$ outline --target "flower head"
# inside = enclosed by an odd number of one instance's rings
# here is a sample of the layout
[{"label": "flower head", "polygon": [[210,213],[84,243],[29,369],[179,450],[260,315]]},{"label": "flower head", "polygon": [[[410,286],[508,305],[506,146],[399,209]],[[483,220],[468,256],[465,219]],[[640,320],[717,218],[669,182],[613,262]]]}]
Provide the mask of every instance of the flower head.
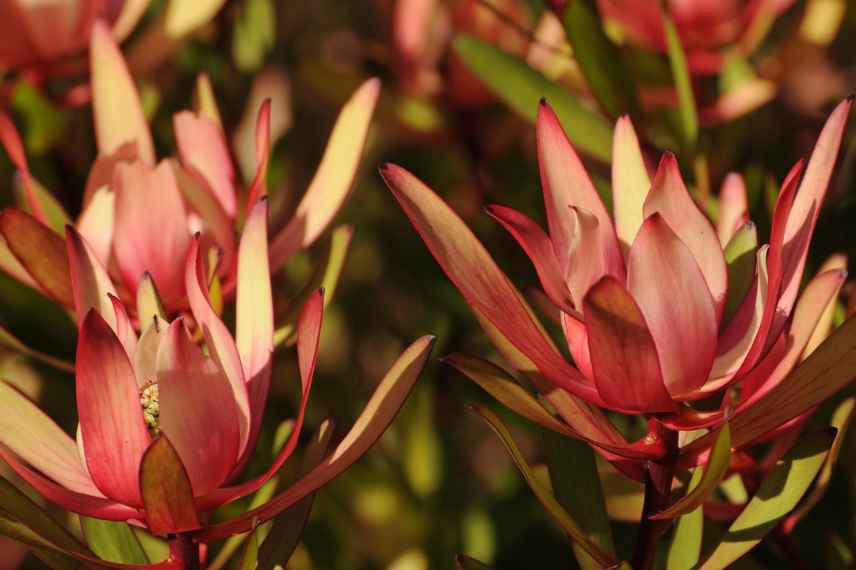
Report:
[{"label": "flower head", "polygon": [[[520,370],[535,375],[533,381],[540,392],[555,392],[550,384],[573,396],[556,407],[575,434],[627,458],[659,453],[653,440],[628,445],[593,405],[625,413],[655,414],[664,425],[676,429],[694,429],[721,424],[728,414],[740,414],[783,380],[800,359],[826,307],[834,300],[845,276],[839,263],[813,278],[797,302],[810,241],[833,169],[852,100],[842,102],[829,118],[807,165],[797,164],[785,180],[776,205],[769,244],[758,247],[755,227],[748,219],[745,191],[738,176],[730,176],[724,189],[717,229],[694,201],[683,182],[675,156],[666,153],[651,180],[629,119],[620,118],[615,129],[612,174],[614,212],[610,216],[551,108],[542,102],[536,125],[539,160],[549,231],[545,233],[535,222],[508,207],[492,206],[487,209],[517,240],[532,260],[544,291],[562,325],[574,364],[567,362],[554,347],[521,296],[462,222],[436,195],[406,171],[390,164],[382,169],[384,179],[444,270],[463,294],[503,354]],[[712,412],[696,411],[690,402],[719,395],[723,406]],[[735,405],[726,389],[739,384],[739,400]]]},{"label": "flower head", "polygon": [[[67,236],[78,314],[82,315],[76,362],[76,396],[79,421],[76,443],[31,402],[6,383],[0,383],[0,400],[9,411],[0,421],[0,456],[40,494],[70,511],[101,519],[138,521],[156,534],[202,530],[206,538],[220,538],[271,517],[331,479],[362,455],[391,421],[425,363],[433,339],[423,337],[407,350],[382,382],[366,411],[340,446],[299,483],[257,511],[205,530],[200,514],[254,492],[274,476],[294,451],[301,433],[317,357],[323,306],[323,291],[316,291],[304,306],[298,323],[297,350],[302,395],[292,431],[267,471],[243,482],[238,478],[254,451],[269,390],[273,349],[273,314],[267,244],[267,200],[261,199],[251,210],[239,245],[236,328],[234,336],[214,312],[208,293],[208,277],[198,235],[192,239],[187,259],[173,262],[181,267],[191,314],[168,321],[161,315],[151,315],[138,337],[120,300],[111,293],[109,277],[83,236],[70,226]],[[203,340],[206,351],[196,342],[196,336]]]},{"label": "flower head", "polygon": [[[135,324],[139,324],[136,297],[154,287],[169,312],[188,308],[182,267],[174,260],[187,258],[197,232],[203,257],[215,256],[220,260],[215,270],[227,295],[233,290],[236,277],[236,230],[258,197],[266,194],[266,178],[270,149],[270,100],[259,109],[255,138],[256,174],[243,195],[214,103],[195,112],[183,111],[173,115],[178,156],[157,161],[154,144],[133,79],[107,26],[98,20],[92,29],[90,55],[95,131],[99,155],[89,172],[80,216],[73,224],[118,286],[118,296],[128,305]],[[278,270],[295,253],[311,245],[324,232],[349,194],[380,88],[378,79],[365,81],[342,110],[318,170],[292,217],[270,242],[271,270]],[[67,306],[73,306],[67,279],[62,279],[64,259],[52,258],[49,262],[57,266],[52,278],[35,268],[33,264],[45,264],[44,251],[27,251],[34,243],[21,235],[20,225],[25,225],[53,243],[52,250],[60,249],[61,237],[44,231],[51,228],[60,234],[71,218],[30,173],[22,146],[11,120],[0,114],[0,139],[20,174],[28,209],[43,228],[38,228],[18,210],[4,212],[11,255],[0,256],[0,268]]]}]

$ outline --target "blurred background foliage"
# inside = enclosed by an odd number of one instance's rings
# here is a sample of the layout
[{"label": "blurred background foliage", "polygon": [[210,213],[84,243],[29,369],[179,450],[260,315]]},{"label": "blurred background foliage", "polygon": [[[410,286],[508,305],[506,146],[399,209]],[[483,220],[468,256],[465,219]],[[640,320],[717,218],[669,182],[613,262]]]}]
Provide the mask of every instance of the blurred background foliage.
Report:
[{"label": "blurred background foliage", "polygon": [[[356,228],[342,279],[325,319],[318,373],[308,421],[313,428],[330,415],[349,426],[387,366],[411,339],[430,332],[439,336],[435,356],[459,351],[498,359],[460,295],[446,279],[381,182],[376,166],[388,161],[404,165],[438,191],[461,214],[516,283],[524,288],[538,283],[529,262],[509,236],[480,211],[483,205],[496,201],[519,209],[544,222],[531,122],[508,107],[517,78],[509,73],[498,97],[466,68],[482,56],[453,51],[454,34],[469,33],[525,62],[547,57],[553,80],[595,114],[600,113],[561,30],[545,40],[536,33],[549,10],[541,0],[381,0],[290,2],[275,0],[230,0],[208,26],[181,41],[164,40],[153,25],[166,5],[156,0],[124,47],[143,96],[159,156],[173,151],[172,114],[190,106],[198,73],[211,77],[226,133],[234,133],[236,157],[246,180],[254,158],[240,155],[241,139],[252,140],[255,114],[264,95],[273,96],[274,151],[269,176],[274,227],[287,218],[314,172],[338,109],[360,81],[375,74],[383,80],[383,93],[353,193],[337,221]],[[477,402],[498,408],[486,394],[435,359],[389,432],[363,460],[319,494],[301,545],[288,568],[416,570],[451,567],[456,553],[465,553],[500,568],[576,568],[568,543],[538,506],[495,437],[467,408]],[[766,237],[777,184],[797,159],[808,154],[830,106],[856,87],[856,2],[816,0],[807,4],[840,6],[840,26],[824,15],[832,36],[814,46],[797,37],[809,7],[800,1],[775,21],[764,44],[748,62],[734,63],[728,74],[757,73],[775,82],[776,92],[768,103],[739,118],[702,126],[697,143],[690,148],[669,128],[658,130],[651,125],[674,123],[674,116],[646,115],[650,150],[674,148],[695,191],[715,192],[728,170],[743,172],[749,189],[751,216]],[[78,213],[88,169],[96,153],[88,105],[68,105],[63,94],[83,80],[70,76],[35,88],[24,75],[9,74],[2,93],[22,130],[33,172],[74,216]],[[856,531],[856,441],[849,437],[825,498],[797,529],[792,544],[808,568],[844,568],[852,565]],[[29,345],[61,358],[72,359],[76,332],[60,309],[0,274],[1,323]],[[856,217],[856,139],[851,132],[812,246],[812,270],[834,251],[856,254],[853,221]],[[72,377],[9,350],[0,354],[0,371],[70,429],[75,421]],[[265,434],[272,447],[276,425],[296,410],[298,377],[293,352],[281,349],[277,355]],[[323,253],[324,243],[293,260],[275,279],[278,308],[284,313]],[[536,463],[544,460],[539,429],[505,410],[499,409],[527,456]],[[398,11],[430,10],[426,44],[414,60]],[[672,77],[664,54],[632,53],[624,47],[620,57],[637,72]],[[3,204],[15,203],[15,175],[5,156],[0,156]],[[763,544],[739,568],[779,567],[775,552]],[[635,526],[617,522],[615,528],[619,552],[632,548]],[[0,569],[18,567],[17,549],[0,539]],[[850,389],[816,412],[817,424],[823,423]],[[608,180],[608,164],[589,155],[589,170]],[[718,90],[715,77],[696,81],[697,95]],[[626,509],[638,504],[640,490],[630,486],[622,506]],[[40,563],[29,556],[23,567],[38,568]]]}]

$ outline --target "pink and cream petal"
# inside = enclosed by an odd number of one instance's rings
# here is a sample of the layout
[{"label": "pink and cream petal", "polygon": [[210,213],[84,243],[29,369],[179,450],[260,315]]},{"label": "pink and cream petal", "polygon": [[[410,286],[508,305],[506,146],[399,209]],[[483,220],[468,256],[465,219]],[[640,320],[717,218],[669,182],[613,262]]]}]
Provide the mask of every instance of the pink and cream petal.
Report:
[{"label": "pink and cream petal", "polygon": [[601,231],[599,219],[586,209],[571,207],[570,211],[575,221],[576,232],[571,242],[570,260],[566,276],[569,287],[576,307],[580,307],[583,299],[589,288],[604,275],[610,275],[620,282],[625,282],[626,274],[623,257],[618,249],[610,246],[604,242],[605,234]]},{"label": "pink and cream petal", "polygon": [[722,185],[719,197],[719,212],[717,220],[717,234],[723,250],[739,228],[749,221],[747,194],[745,184],[740,174],[732,172],[727,175]]},{"label": "pink and cream petal", "polygon": [[605,276],[590,289],[584,298],[583,307],[590,350],[594,382],[601,397],[611,407],[629,412],[664,412],[673,411],[677,405],[670,396],[664,384],[654,339],[648,329],[645,318],[628,291],[613,277]]},{"label": "pink and cream petal", "polygon": [[255,134],[255,154],[256,172],[248,190],[246,207],[248,216],[258,198],[267,195],[267,186],[266,182],[271,142],[271,100],[268,98],[263,101],[258,113]]},{"label": "pink and cream petal", "polygon": [[103,267],[109,267],[112,250],[114,229],[115,203],[115,194],[108,186],[102,186],[93,193],[92,198],[81,214],[76,225],[78,232],[90,245],[97,259]]},{"label": "pink and cream petal", "polygon": [[142,504],[139,489],[139,461],[151,441],[143,416],[137,383],[132,365],[124,349],[113,331],[98,313],[92,309],[87,315],[81,328],[76,360],[76,382],[77,404],[88,469],[94,482],[105,496],[121,503],[137,507]]},{"label": "pink and cream petal", "polygon": [[783,259],[781,291],[778,297],[776,315],[771,329],[773,337],[780,331],[792,308],[797,296],[802,279],[808,248],[839,152],[843,135],[854,99],[850,97],[839,104],[830,116],[819,137],[807,166],[786,222],[783,238]]},{"label": "pink and cream petal", "polygon": [[139,161],[117,165],[115,175],[116,209],[114,248],[117,264],[128,289],[134,294],[140,278],[146,273],[150,273],[166,306],[172,308],[184,301],[183,268],[181,260],[185,259],[190,246],[191,237],[187,225],[185,208],[172,170],[168,163],[162,162],[156,168]]},{"label": "pink and cream petal", "polygon": [[240,441],[237,406],[228,379],[213,360],[204,356],[200,348],[192,342],[181,320],[177,319],[168,328],[157,354],[157,380],[159,392],[160,428],[174,446],[190,477],[194,496],[203,496],[221,485],[231,472],[237,460]]},{"label": "pink and cream petal", "polygon": [[96,21],[93,26],[90,47],[90,73],[92,88],[92,100],[97,144],[100,155],[109,155],[115,152],[125,143],[134,142],[140,158],[151,165],[155,163],[155,151],[148,125],[133,78],[130,73],[120,50],[106,25],[101,21]]},{"label": "pink and cream petal", "polygon": [[157,357],[166,329],[170,325],[156,317],[151,318],[153,319],[139,323],[143,331],[140,337],[133,355],[133,364],[139,390],[144,387],[157,381]]},{"label": "pink and cream petal", "polygon": [[546,294],[553,303],[564,312],[579,314],[573,305],[571,294],[565,281],[562,270],[550,239],[537,224],[525,215],[510,208],[496,205],[486,207],[488,214],[498,221],[515,239],[519,243],[531,260],[535,268],[542,286]]},{"label": "pink and cream petal", "polygon": [[677,161],[673,153],[665,153],[662,158],[651,188],[644,205],[644,216],[647,218],[658,212],[671,229],[691,252],[703,275],[716,307],[716,320],[718,324],[725,306],[727,286],[727,270],[722,248],[712,225],[690,196],[682,179]]},{"label": "pink and cream petal", "polygon": [[537,325],[516,288],[496,264],[484,247],[456,214],[431,190],[406,170],[394,165],[385,165],[381,170],[381,174],[408,217],[444,271],[474,309],[486,318],[549,379],[576,395],[599,404],[601,399],[582,374],[566,362]]},{"label": "pink and cream petal", "polygon": [[574,221],[569,208],[573,206],[591,212],[597,220],[602,244],[608,251],[604,254],[608,257],[621,257],[617,238],[610,217],[578,156],[574,150],[555,113],[543,100],[539,107],[536,123],[536,134],[540,174],[544,195],[550,236],[562,267],[567,268],[571,243],[575,230]]},{"label": "pink and cream petal", "polygon": [[615,221],[615,229],[625,257],[630,248],[643,221],[643,206],[651,184],[635,130],[629,117],[621,116],[616,123],[613,142],[612,169],[613,210]]},{"label": "pink and cream petal", "polygon": [[296,209],[293,217],[272,241],[270,251],[272,271],[277,271],[296,252],[311,245],[323,232],[332,221],[349,194],[366,141],[371,121],[381,88],[380,79],[372,78],[363,83],[344,106],[336,122],[315,175]]},{"label": "pink and cream petal", "polygon": [[115,332],[116,320],[115,311],[110,296],[116,297],[117,293],[109,276],[92,249],[81,235],[69,225],[66,229],[66,243],[70,275],[77,318],[78,326],[82,327],[84,320],[92,308],[96,310]]},{"label": "pink and cream petal", "polygon": [[174,130],[179,153],[182,163],[200,176],[211,190],[226,214],[231,218],[235,217],[237,210],[237,199],[235,189],[235,173],[228,146],[220,126],[207,118],[189,111],[184,111],[174,115],[173,120]]},{"label": "pink and cream petal", "polygon": [[691,251],[674,233],[662,216],[655,213],[646,219],[629,252],[628,273],[628,287],[644,317],[656,346],[664,385],[673,398],[680,399],[704,384],[711,369],[717,345],[718,321],[715,306],[702,273]]},{"label": "pink and cream petal", "polygon": [[[256,491],[277,473],[296,448],[302,430],[308,398],[310,393],[317,361],[324,304],[322,290],[317,290],[307,301],[298,320],[297,341],[298,362],[301,379],[301,394],[300,407],[292,431],[270,467],[262,474],[241,484],[217,489],[199,500],[200,509],[211,508],[238,499]],[[240,468],[245,460],[239,463]]]},{"label": "pink and cream petal", "polygon": [[250,435],[248,449],[252,449],[260,427],[269,388],[273,350],[273,337],[274,333],[273,308],[267,241],[268,200],[264,198],[256,202],[249,215],[239,245],[236,304],[236,332],[235,341],[241,360],[248,392],[251,417]]},{"label": "pink and cream petal", "polygon": [[192,313],[198,327],[203,333],[210,355],[224,372],[230,384],[237,407],[240,438],[240,454],[244,453],[249,439],[251,420],[251,412],[246,382],[240,357],[234,340],[229,331],[217,315],[212,306],[208,297],[207,282],[199,247],[198,237],[192,241],[186,264],[185,281],[188,298]]}]

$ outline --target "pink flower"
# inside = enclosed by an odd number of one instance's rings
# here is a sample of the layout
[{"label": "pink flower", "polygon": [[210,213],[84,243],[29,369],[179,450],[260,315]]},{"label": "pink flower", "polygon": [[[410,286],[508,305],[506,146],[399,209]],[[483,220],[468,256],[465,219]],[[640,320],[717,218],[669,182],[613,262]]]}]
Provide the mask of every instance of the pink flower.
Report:
[{"label": "pink flower", "polygon": [[[510,207],[490,206],[487,211],[511,233],[531,258],[545,294],[562,325],[574,364],[567,362],[552,344],[519,293],[460,219],[429,189],[404,169],[389,164],[382,169],[384,179],[443,269],[465,297],[504,356],[519,369],[530,374],[539,392],[555,395],[555,386],[566,392],[559,411],[574,433],[619,456],[636,458],[660,454],[654,441],[628,444],[593,405],[625,413],[657,414],[661,422],[672,429],[694,429],[719,425],[729,413],[740,414],[780,383],[800,360],[826,307],[834,301],[846,275],[839,265],[821,273],[810,282],[797,302],[809,244],[837,156],[852,100],[846,100],[830,116],[805,169],[800,161],[786,178],[777,201],[769,244],[758,247],[755,227],[748,219],[745,190],[737,174],[729,177],[723,190],[718,225],[714,227],[686,190],[674,155],[665,153],[651,181],[631,122],[624,116],[615,128],[612,171],[614,212],[609,214],[551,108],[542,102],[535,127],[549,232]],[[689,403],[716,395],[723,399],[720,410],[697,412]],[[734,258],[727,261],[723,250],[748,252],[750,263],[741,270]],[[724,391],[739,382],[740,400],[735,405]]]},{"label": "pink flower", "polygon": [[[758,33],[757,27],[764,24],[767,19],[775,18],[790,7],[794,0],[667,0],[666,9],[674,21],[688,59],[691,72],[703,74],[716,74],[724,61],[724,55],[721,49],[740,41],[750,32]],[[617,23],[632,42],[644,48],[666,52],[666,42],[659,0],[597,0],[603,19]]]},{"label": "pink flower", "polygon": [[199,347],[188,329],[189,320],[181,317],[169,322],[161,315],[150,315],[138,338],[122,303],[115,297],[108,275],[78,231],[69,227],[67,239],[76,307],[81,319],[76,362],[76,393],[79,422],[76,442],[33,404],[8,384],[0,382],[0,399],[7,411],[0,420],[0,456],[43,497],[73,512],[103,519],[136,521],[157,535],[204,529],[196,538],[210,540],[246,530],[280,512],[342,472],[368,449],[393,418],[426,361],[433,340],[428,336],[414,343],[395,364],[344,441],[308,475],[259,509],[209,528],[202,513],[255,492],[274,475],[295,450],[301,431],[316,363],[323,307],[323,293],[315,292],[304,306],[298,325],[297,349],[302,397],[292,432],[269,468],[260,475],[240,483],[238,478],[255,449],[270,384],[273,343],[273,311],[267,247],[267,200],[259,200],[251,210],[238,248],[236,333],[234,337],[214,311],[208,298],[207,273],[198,235],[191,240],[186,261],[177,259],[191,309],[195,335],[203,339],[208,352]]},{"label": "pink flower", "polygon": [[[73,224],[118,285],[118,294],[136,318],[135,300],[142,290],[155,286],[168,310],[187,309],[182,268],[173,261],[185,258],[193,244],[192,234],[199,232],[203,256],[218,255],[217,273],[228,295],[235,285],[237,225],[258,197],[267,193],[265,180],[270,149],[270,100],[261,106],[256,127],[256,173],[243,196],[213,98],[197,112],[183,111],[173,116],[178,155],[158,162],[152,138],[132,76],[106,24],[96,20],[92,30],[90,54],[94,123],[99,155],[91,169],[84,194],[82,213]],[[293,254],[309,246],[325,231],[348,196],[354,178],[381,86],[377,78],[365,81],[342,110],[316,174],[294,214],[271,241],[270,252],[272,271],[280,269]],[[60,234],[71,220],[49,193],[30,174],[22,144],[9,118],[0,114],[0,139],[22,178],[27,207],[44,229],[38,229],[16,209],[3,214],[4,236],[10,250],[0,257],[0,269],[67,306],[73,305],[62,258],[45,259],[45,252],[60,249]],[[34,241],[22,235],[22,225],[31,233],[40,232],[50,247],[33,252]],[[45,274],[34,265],[55,264],[55,269]]]}]

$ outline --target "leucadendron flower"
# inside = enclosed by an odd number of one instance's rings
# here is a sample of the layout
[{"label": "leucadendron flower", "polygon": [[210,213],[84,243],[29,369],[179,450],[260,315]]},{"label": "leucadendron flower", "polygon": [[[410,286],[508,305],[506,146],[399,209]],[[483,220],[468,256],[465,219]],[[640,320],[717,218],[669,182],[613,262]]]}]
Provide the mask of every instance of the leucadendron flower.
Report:
[{"label": "leucadendron flower", "polygon": [[409,347],[395,363],[344,440],[310,472],[265,504],[233,519],[208,526],[206,513],[258,490],[276,474],[295,449],[301,434],[317,356],[323,309],[323,292],[319,290],[308,299],[299,318],[296,352],[300,371],[300,403],[291,433],[266,472],[244,481],[239,477],[255,449],[269,390],[273,349],[273,314],[267,243],[267,199],[260,199],[251,210],[239,245],[236,328],[234,336],[214,312],[208,296],[208,275],[199,235],[191,239],[187,258],[173,261],[180,266],[191,312],[169,321],[163,314],[147,315],[139,338],[107,274],[82,234],[69,226],[67,238],[80,332],[76,358],[76,400],[79,419],[76,442],[29,400],[8,384],[0,381],[0,401],[6,411],[0,418],[0,456],[43,497],[70,511],[99,519],[132,521],[158,535],[193,532],[193,542],[205,542],[247,530],[281,512],[346,469],[368,449],[390,423],[425,364],[433,339],[425,336]]},{"label": "leucadendron flower", "polygon": [[[802,357],[827,307],[834,301],[846,275],[839,259],[811,280],[799,296],[809,244],[835,164],[852,99],[839,104],[828,120],[806,166],[800,161],[785,179],[776,203],[769,243],[758,247],[756,227],[748,220],[745,190],[737,174],[725,183],[716,227],[697,205],[684,184],[675,156],[666,152],[651,180],[629,118],[619,118],[615,129],[612,168],[613,213],[608,212],[552,109],[542,101],[536,124],[538,155],[549,229],[546,233],[533,221],[513,209],[492,205],[486,210],[512,234],[532,260],[545,294],[562,325],[573,364],[567,361],[548,338],[518,291],[462,221],[438,196],[406,170],[390,164],[381,168],[383,178],[438,262],[469,303],[504,356],[522,372],[527,372],[538,390],[550,400],[569,427],[564,431],[592,442],[610,458],[655,458],[665,453],[655,432],[635,443],[628,443],[598,408],[651,416],[668,429],[687,430],[712,427],[744,413],[782,382]],[[449,361],[472,377],[483,377],[491,371],[457,355]],[[714,411],[697,411],[692,402],[717,396],[722,405]],[[497,397],[506,402],[514,400],[507,391]]]},{"label": "leucadendron flower", "polygon": [[[135,296],[155,287],[168,311],[187,308],[182,269],[173,260],[185,258],[193,243],[192,235],[197,232],[203,254],[220,258],[215,270],[227,295],[234,287],[236,267],[236,232],[254,201],[266,193],[266,178],[270,148],[270,100],[263,103],[257,117],[255,143],[255,175],[243,193],[208,81],[200,80],[198,110],[175,113],[173,120],[178,156],[157,161],[154,145],[135,84],[122,55],[104,22],[97,21],[92,30],[90,52],[93,112],[98,155],[88,175],[80,217],[74,222],[62,207],[30,173],[19,136],[8,116],[0,114],[0,139],[20,175],[25,211],[7,208],[0,222],[5,247],[0,247],[0,269],[68,307],[73,305],[61,240],[65,225],[72,223],[89,244],[95,257],[107,268],[134,318],[137,312]],[[379,80],[370,78],[354,94],[342,109],[316,174],[292,216],[270,241],[271,271],[277,271],[297,252],[310,246],[323,234],[346,199],[352,185],[380,89]]]}]

